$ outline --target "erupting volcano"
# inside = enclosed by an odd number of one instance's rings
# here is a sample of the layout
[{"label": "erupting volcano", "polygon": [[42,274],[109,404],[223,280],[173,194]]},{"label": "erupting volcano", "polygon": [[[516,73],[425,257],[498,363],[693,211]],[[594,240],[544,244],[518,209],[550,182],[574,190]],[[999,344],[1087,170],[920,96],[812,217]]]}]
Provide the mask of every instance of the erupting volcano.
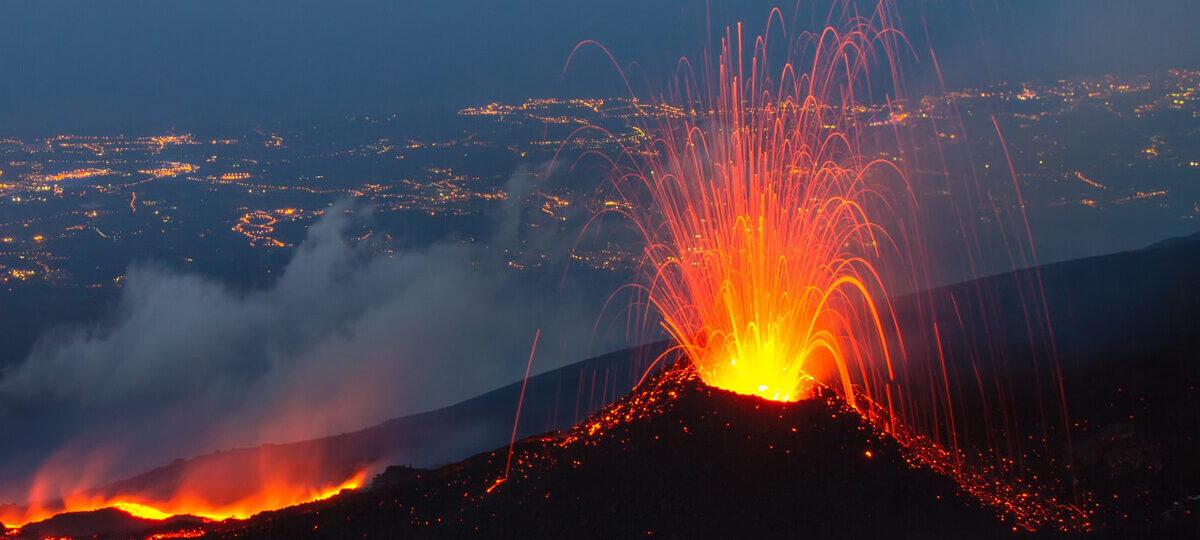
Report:
[{"label": "erupting volcano", "polygon": [[[554,429],[529,439],[517,437],[534,353],[525,368],[508,446],[455,463],[424,469],[397,466],[381,471],[384,452],[302,455],[283,448],[162,468],[154,478],[173,477],[167,486],[147,476],[87,490],[63,466],[40,471],[24,506],[0,506],[0,521],[29,537],[90,531],[60,514],[116,509],[140,520],[108,529],[108,533],[223,538],[350,537],[491,535],[617,537],[665,533],[680,536],[878,536],[1003,535],[1017,530],[1075,534],[1092,530],[1098,504],[1076,478],[1072,432],[1085,431],[1067,415],[1068,395],[1024,201],[1000,122],[990,118],[987,147],[1008,166],[1002,183],[984,188],[974,173],[974,157],[952,160],[940,140],[966,134],[961,115],[902,125],[915,108],[904,94],[906,65],[923,59],[898,27],[899,13],[889,0],[863,15],[851,0],[836,0],[820,31],[799,30],[774,8],[761,35],[745,37],[741,24],[725,28],[715,55],[679,60],[677,74],[649,105],[630,95],[638,137],[622,138],[595,124],[576,129],[558,149],[591,131],[609,136],[609,154],[592,148],[573,156],[577,164],[597,159],[605,172],[606,209],[591,215],[579,242],[614,213],[639,239],[637,280],[609,296],[608,310],[627,292],[629,321],[642,343],[668,342],[626,368],[638,384],[621,384],[605,370],[600,403],[579,414],[587,376],[583,368],[554,387],[553,409],[537,410]],[[1014,272],[983,279],[984,251],[1000,253]],[[573,428],[558,422],[563,390],[577,389]],[[956,256],[970,272],[956,286],[938,266]],[[933,246],[924,229],[948,224],[954,241]],[[583,48],[601,45],[587,40],[569,53],[567,66]],[[438,190],[459,189],[447,179]],[[932,50],[927,59],[941,77]],[[598,369],[590,373],[594,396]]]}]

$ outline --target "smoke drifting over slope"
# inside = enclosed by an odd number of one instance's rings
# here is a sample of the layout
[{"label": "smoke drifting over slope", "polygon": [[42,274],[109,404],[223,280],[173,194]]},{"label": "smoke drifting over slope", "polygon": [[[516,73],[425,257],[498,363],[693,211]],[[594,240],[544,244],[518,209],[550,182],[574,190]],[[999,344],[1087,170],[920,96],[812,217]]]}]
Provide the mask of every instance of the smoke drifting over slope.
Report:
[{"label": "smoke drifting over slope", "polygon": [[[125,290],[107,321],[95,327],[60,329],[41,338],[26,362],[0,376],[0,420],[8,440],[20,442],[0,451],[0,501],[24,500],[34,470],[51,483],[51,494],[94,485],[160,465],[173,458],[232,447],[298,440],[360,428],[393,417],[447,405],[521,378],[535,329],[542,330],[534,372],[556,367],[607,347],[591,337],[605,289],[569,282],[560,292],[561,264],[546,264],[555,279],[543,279],[507,269],[502,248],[516,243],[521,207],[513,203],[496,217],[491,246],[450,241],[391,256],[372,253],[367,242],[348,242],[345,231],[357,220],[371,217],[341,203],[316,222],[279,279],[265,290],[238,291],[206,277],[145,266],[131,269]],[[525,243],[562,242],[563,247],[541,245],[542,252],[566,255],[575,235],[528,239]],[[521,170],[509,184],[510,201],[522,201],[533,176]]]}]

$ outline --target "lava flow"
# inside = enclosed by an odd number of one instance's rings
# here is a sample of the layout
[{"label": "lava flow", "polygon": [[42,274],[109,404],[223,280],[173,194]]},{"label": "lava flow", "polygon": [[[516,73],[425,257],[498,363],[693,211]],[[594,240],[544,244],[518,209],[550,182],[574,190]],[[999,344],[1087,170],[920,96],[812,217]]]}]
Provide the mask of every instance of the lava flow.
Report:
[{"label": "lava flow", "polygon": [[192,516],[209,520],[244,519],[261,512],[326,499],[346,490],[360,488],[366,477],[366,470],[357,470],[341,481],[313,481],[309,471],[268,465],[230,476],[234,471],[216,471],[217,467],[199,467],[183,474],[180,484],[166,492],[160,488],[113,487],[59,494],[53,493],[54,483],[42,477],[30,495],[31,504],[26,507],[0,506],[0,521],[10,527],[18,527],[67,513],[90,512],[107,508],[115,508],[138,518],[162,521],[173,516]]}]

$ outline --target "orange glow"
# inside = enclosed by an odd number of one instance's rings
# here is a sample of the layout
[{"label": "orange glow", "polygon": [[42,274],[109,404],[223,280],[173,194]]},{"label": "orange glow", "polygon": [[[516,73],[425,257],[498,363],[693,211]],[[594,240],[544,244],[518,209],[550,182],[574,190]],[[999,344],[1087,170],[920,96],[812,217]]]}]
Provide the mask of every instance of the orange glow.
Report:
[{"label": "orange glow", "polygon": [[161,540],[183,538],[199,538],[205,535],[205,531],[201,529],[194,529],[192,530],[186,530],[155,534],[148,537],[148,540]]},{"label": "orange glow", "polygon": [[1107,189],[1107,187],[1087,177],[1080,171],[1076,171],[1075,176],[1081,181],[1096,188],[1101,189]]},{"label": "orange glow", "polygon": [[60,182],[66,180],[84,179],[92,177],[112,175],[119,174],[115,171],[110,169],[94,168],[85,168],[61,172],[57,174],[46,175],[42,178],[46,182]]},{"label": "orange glow", "polygon": [[[115,495],[107,496],[84,492],[78,492],[63,497],[58,502],[34,504],[26,508],[8,506],[0,507],[0,521],[12,528],[44,520],[59,514],[69,512],[85,512],[108,508],[119,509],[141,519],[163,520],[176,515],[191,515],[211,520],[244,519],[261,512],[330,498],[345,490],[359,488],[365,480],[367,472],[362,469],[338,484],[319,486],[302,485],[304,478],[292,479],[287,477],[287,471],[280,470],[268,477],[255,479],[262,482],[257,489],[236,500],[218,502],[205,489],[184,485],[169,497],[160,500],[151,495]],[[47,494],[48,486],[35,486],[34,497]]]},{"label": "orange glow", "polygon": [[[240,217],[232,230],[245,236],[251,240],[251,244],[257,246],[283,247],[287,245],[271,236],[274,232],[274,227],[280,220],[270,212],[262,210],[255,210]],[[275,212],[282,215],[291,215],[285,210],[276,210]]]},{"label": "orange glow", "polygon": [[195,165],[186,163],[170,162],[158,168],[139,170],[139,173],[148,175],[156,179],[173,177],[185,174],[194,173],[200,169]]},{"label": "orange glow", "polygon": [[161,511],[153,507],[133,502],[118,501],[111,504],[111,507],[125,512],[135,517],[153,520],[165,520],[173,515]]}]

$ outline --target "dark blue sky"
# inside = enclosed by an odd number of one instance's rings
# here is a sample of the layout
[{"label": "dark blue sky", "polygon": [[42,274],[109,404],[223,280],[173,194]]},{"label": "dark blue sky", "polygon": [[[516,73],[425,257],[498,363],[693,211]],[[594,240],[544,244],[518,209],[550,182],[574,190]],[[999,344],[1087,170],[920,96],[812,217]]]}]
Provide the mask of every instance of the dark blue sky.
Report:
[{"label": "dark blue sky", "polygon": [[[271,1],[215,0],[139,1],[131,0],[0,0],[0,130],[6,133],[139,126],[249,123],[351,114],[392,112],[410,106],[456,106],[492,100],[588,90],[603,93],[615,89],[616,77],[596,58],[584,59],[565,85],[558,78],[564,60],[576,42],[591,38],[606,43],[622,62],[639,61],[650,74],[668,71],[680,54],[695,56],[705,47],[705,0],[508,0],[439,0]],[[1200,40],[1192,27],[1200,17],[1200,3],[1193,0],[904,0],[904,27],[912,39],[923,42],[927,26],[951,87],[1014,78],[1038,79],[1078,74],[1161,70],[1170,67],[1200,67]],[[713,27],[744,19],[748,29],[761,30],[770,1],[761,0],[712,0]]]}]

